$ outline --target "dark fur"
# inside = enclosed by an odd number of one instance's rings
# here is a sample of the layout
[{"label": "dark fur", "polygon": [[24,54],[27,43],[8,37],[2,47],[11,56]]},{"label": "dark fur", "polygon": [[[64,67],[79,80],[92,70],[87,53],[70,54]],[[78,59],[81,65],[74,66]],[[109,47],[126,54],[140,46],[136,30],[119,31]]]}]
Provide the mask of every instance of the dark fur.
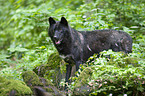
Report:
[{"label": "dark fur", "polygon": [[[79,69],[79,65],[87,61],[88,58],[95,53],[98,53],[104,50],[112,49],[114,51],[122,51],[126,53],[128,53],[132,52],[132,38],[126,33],[122,31],[110,30],[103,30],[85,31],[78,31],[74,29],[69,26],[67,20],[63,17],[62,16],[61,21],[55,21],[51,16],[49,19],[50,26],[49,29],[49,35],[51,38],[60,55],[64,55],[65,56],[64,60],[69,63],[75,62],[77,71]],[[70,76],[72,67],[70,63],[68,66],[67,64],[66,82],[70,81],[68,80]]]}]

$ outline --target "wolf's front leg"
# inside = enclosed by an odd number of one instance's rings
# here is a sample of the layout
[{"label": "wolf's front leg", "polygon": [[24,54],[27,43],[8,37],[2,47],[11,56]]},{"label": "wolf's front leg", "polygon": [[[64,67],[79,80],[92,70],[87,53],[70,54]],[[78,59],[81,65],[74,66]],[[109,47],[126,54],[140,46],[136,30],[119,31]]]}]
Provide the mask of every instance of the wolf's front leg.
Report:
[{"label": "wolf's front leg", "polygon": [[76,61],[76,70],[77,72],[81,63],[82,65],[82,61]]},{"label": "wolf's front leg", "polygon": [[[65,82],[68,82],[69,85],[70,82],[69,77],[70,79],[72,67],[71,64],[67,64],[69,65],[66,65],[66,69],[67,73],[66,71],[66,77]],[[65,84],[65,89],[67,89],[66,85]]]}]

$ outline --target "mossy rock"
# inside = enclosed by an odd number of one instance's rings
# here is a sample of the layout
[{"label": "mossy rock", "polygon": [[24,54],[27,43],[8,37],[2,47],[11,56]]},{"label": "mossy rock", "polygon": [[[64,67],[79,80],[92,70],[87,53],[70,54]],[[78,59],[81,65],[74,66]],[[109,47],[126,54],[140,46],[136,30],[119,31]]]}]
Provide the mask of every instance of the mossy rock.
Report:
[{"label": "mossy rock", "polygon": [[53,53],[49,56],[48,61],[48,63],[40,66],[38,66],[33,70],[38,76],[48,78],[46,79],[52,80],[54,85],[59,85],[60,82],[62,78],[65,78],[66,64],[62,58],[60,57],[58,53]]},{"label": "mossy rock", "polygon": [[86,68],[81,72],[79,76],[75,82],[74,90],[73,91],[73,95],[83,96],[87,96],[91,91],[91,87],[89,87],[88,83],[90,78],[91,79],[92,74],[93,70],[90,68],[92,67],[88,67]]},{"label": "mossy rock", "polygon": [[60,64],[63,60],[62,59],[59,55],[58,53],[53,53],[49,56],[48,61],[48,65],[47,66],[51,67],[53,69],[57,67],[58,68],[60,68]]},{"label": "mossy rock", "polygon": [[[49,56],[48,60],[48,63],[46,64],[41,65],[36,67],[33,71],[37,73],[37,75],[38,75],[42,77],[46,74],[48,74],[48,71],[51,70],[62,67],[61,65],[62,65],[65,63],[61,57],[60,57],[58,53],[53,53]],[[61,71],[65,71],[67,69],[65,68],[61,68]],[[65,66],[66,65],[64,65],[64,66]]]},{"label": "mossy rock", "polygon": [[26,83],[19,80],[9,80],[3,77],[0,77],[0,96],[7,96],[12,93],[9,92],[14,91],[16,91],[13,93],[17,96],[20,96],[31,95],[32,93],[31,89],[25,84]]},{"label": "mossy rock", "polygon": [[46,93],[47,94],[49,94],[49,96],[57,96],[55,95],[60,96],[61,96],[65,93],[60,92],[54,85],[51,81],[48,80],[38,76],[35,72],[31,71],[27,71],[22,74],[24,80],[27,84],[32,89],[35,94],[39,93],[40,94],[42,95]]},{"label": "mossy rock", "polygon": [[34,86],[40,85],[39,86],[44,85],[41,83],[40,82],[38,75],[34,72],[32,71],[27,71],[23,73],[22,76],[24,80],[24,81],[29,87]]}]

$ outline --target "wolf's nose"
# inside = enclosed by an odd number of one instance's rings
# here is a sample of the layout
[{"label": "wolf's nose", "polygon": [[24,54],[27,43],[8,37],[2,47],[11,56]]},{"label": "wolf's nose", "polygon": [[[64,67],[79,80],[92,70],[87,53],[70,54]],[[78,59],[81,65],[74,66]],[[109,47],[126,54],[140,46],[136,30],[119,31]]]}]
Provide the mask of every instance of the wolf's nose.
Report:
[{"label": "wolf's nose", "polygon": [[53,37],[55,38],[53,39],[58,40],[58,37],[56,36]]}]

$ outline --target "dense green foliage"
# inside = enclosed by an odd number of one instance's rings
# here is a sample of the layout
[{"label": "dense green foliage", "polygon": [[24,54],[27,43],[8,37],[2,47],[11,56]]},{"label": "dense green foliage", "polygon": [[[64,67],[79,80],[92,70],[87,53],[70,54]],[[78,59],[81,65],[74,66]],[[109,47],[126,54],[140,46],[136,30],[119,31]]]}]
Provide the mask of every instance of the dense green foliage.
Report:
[{"label": "dense green foliage", "polygon": [[[90,67],[94,70],[90,79],[88,79],[88,84],[94,88],[95,88],[91,94],[109,94],[115,92],[121,92],[118,94],[132,94],[137,95],[144,90],[145,86],[144,82],[145,80],[145,18],[145,0],[75,0],[77,1],[71,0],[66,1],[64,0],[6,0],[0,0],[0,75],[7,78],[23,80],[22,79],[21,73],[27,70],[33,70],[37,66],[48,63],[48,58],[50,54],[56,52],[54,46],[47,33],[49,24],[48,23],[48,18],[51,16],[58,20],[62,16],[66,17],[69,22],[70,26],[78,30],[88,30],[105,29],[109,29],[122,30],[130,34],[133,39],[133,52],[127,55],[110,51],[108,51],[101,54],[111,54],[111,59],[109,60],[102,55],[99,59],[94,56],[89,59],[92,61],[88,61],[87,65],[82,66],[82,70],[86,67]],[[72,83],[70,90],[73,90],[73,85]],[[133,90],[130,88],[136,88]],[[91,58],[96,58],[92,60]],[[135,93],[131,93],[134,91]]]},{"label": "dense green foliage", "polygon": [[[95,55],[89,58],[88,62],[89,66],[87,64],[85,68],[84,65],[82,68],[86,69],[86,68],[91,67],[91,68],[93,71],[92,77],[90,79],[89,77],[88,84],[93,87],[93,91],[91,94],[95,95],[99,94],[100,96],[104,95],[108,95],[111,94],[116,95],[127,94],[131,96],[136,95],[136,96],[140,95],[144,95],[142,93],[144,92],[145,84],[144,85],[145,77],[145,71],[144,73],[145,67],[145,62],[139,58],[137,57],[141,54],[135,54],[129,53],[131,54],[126,55],[120,52],[117,53],[110,50],[108,51],[101,52],[101,55],[98,59],[96,55]],[[110,56],[110,58],[106,58],[106,56]]]}]

